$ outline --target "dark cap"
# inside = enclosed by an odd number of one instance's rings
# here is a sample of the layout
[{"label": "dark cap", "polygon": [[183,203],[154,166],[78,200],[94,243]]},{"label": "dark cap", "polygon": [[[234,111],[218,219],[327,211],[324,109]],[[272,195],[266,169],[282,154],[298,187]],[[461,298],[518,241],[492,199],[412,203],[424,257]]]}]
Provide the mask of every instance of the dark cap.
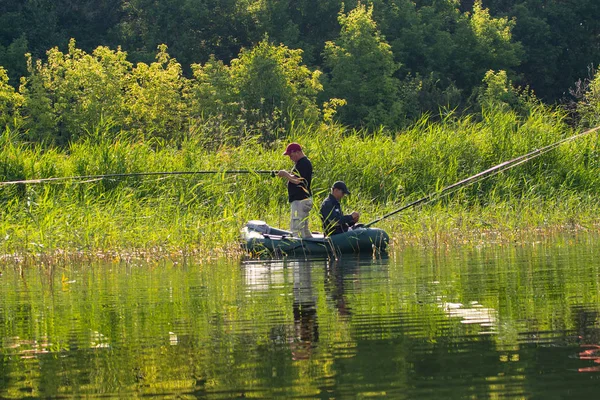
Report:
[{"label": "dark cap", "polygon": [[301,146],[297,143],[290,143],[283,154],[285,156],[289,155],[293,152],[298,151],[302,151],[302,150]]},{"label": "dark cap", "polygon": [[338,189],[342,191],[344,193],[348,195],[350,195],[350,191],[348,189],[346,185],[343,181],[337,181],[333,184],[332,189]]}]

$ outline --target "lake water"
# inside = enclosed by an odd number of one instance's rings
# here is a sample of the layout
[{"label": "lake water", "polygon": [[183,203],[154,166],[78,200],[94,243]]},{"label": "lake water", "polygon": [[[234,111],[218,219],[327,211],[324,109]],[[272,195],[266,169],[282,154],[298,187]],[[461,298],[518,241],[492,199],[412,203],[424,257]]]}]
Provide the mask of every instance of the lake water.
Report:
[{"label": "lake water", "polygon": [[186,262],[130,263],[99,263],[48,268],[0,267],[0,398],[91,397],[250,398],[331,398],[462,399],[499,398],[574,399],[597,398],[600,385],[600,249],[598,237],[579,235],[545,243],[448,250],[402,249],[383,258],[345,257],[337,261],[318,260]]}]

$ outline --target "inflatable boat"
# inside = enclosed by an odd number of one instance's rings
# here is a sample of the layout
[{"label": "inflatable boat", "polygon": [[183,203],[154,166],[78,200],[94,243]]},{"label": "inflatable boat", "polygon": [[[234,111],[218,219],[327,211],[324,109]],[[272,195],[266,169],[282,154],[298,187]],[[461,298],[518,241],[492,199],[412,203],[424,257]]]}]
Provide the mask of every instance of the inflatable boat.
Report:
[{"label": "inflatable boat", "polygon": [[371,254],[375,252],[385,252],[389,241],[389,235],[384,231],[377,228],[367,228],[359,226],[353,229],[343,233],[327,237],[321,234],[313,233],[313,238],[304,238],[294,237],[291,232],[271,227],[263,221],[254,220],[247,223],[242,229],[242,246],[244,250],[253,255],[260,255],[280,257],[287,256],[332,255],[338,255],[348,253],[362,253]]}]

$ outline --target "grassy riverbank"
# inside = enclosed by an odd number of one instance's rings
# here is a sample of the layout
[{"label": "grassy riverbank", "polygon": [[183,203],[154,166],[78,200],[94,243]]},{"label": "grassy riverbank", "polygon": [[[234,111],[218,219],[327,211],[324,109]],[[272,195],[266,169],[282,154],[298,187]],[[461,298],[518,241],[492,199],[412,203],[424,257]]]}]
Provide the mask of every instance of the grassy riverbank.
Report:
[{"label": "grassy riverbank", "polygon": [[[126,139],[102,140],[102,131],[94,138],[71,145],[68,149],[47,149],[18,142],[8,133],[1,138],[0,171],[3,180],[62,176],[159,171],[226,170],[233,169],[264,170],[290,168],[290,160],[280,155],[287,142],[293,140],[303,144],[315,167],[314,190],[317,207],[334,180],[345,180],[353,194],[345,200],[345,210],[361,210],[363,222],[367,222],[408,202],[504,161],[574,134],[561,120],[561,116],[540,108],[524,118],[510,112],[487,112],[480,122],[467,118],[430,122],[425,117],[406,131],[370,133],[351,131],[338,126],[296,126],[286,137],[266,145],[250,139],[238,145],[211,145],[196,141],[187,141],[177,148],[159,144],[134,142]],[[80,183],[69,181],[63,183],[1,186],[0,252],[10,257],[39,254],[48,256],[85,255],[121,256],[134,253],[160,255],[198,253],[208,256],[233,255],[239,252],[237,239],[240,227],[249,219],[262,219],[275,226],[288,226],[288,208],[283,180],[260,174],[216,174],[212,175],[157,177],[133,177]],[[379,226],[387,230],[396,245],[480,244],[488,241],[523,240],[528,236],[573,229],[597,229],[599,221],[600,157],[597,135],[593,134],[563,146],[533,161],[459,191],[438,202],[407,211],[382,222]],[[311,230],[321,229],[316,206],[311,217]]]}]

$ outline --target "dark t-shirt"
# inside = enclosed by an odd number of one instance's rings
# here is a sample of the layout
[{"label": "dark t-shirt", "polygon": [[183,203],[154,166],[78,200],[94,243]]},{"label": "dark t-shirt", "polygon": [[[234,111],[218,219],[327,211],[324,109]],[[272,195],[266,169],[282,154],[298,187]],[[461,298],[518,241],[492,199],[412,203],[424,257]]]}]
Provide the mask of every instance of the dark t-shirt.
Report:
[{"label": "dark t-shirt", "polygon": [[313,170],[312,164],[306,156],[297,161],[292,170],[291,173],[297,177],[301,178],[302,180],[298,185],[288,181],[287,188],[288,186],[288,198],[290,203],[297,200],[302,200],[312,196],[311,189],[312,174]]}]

